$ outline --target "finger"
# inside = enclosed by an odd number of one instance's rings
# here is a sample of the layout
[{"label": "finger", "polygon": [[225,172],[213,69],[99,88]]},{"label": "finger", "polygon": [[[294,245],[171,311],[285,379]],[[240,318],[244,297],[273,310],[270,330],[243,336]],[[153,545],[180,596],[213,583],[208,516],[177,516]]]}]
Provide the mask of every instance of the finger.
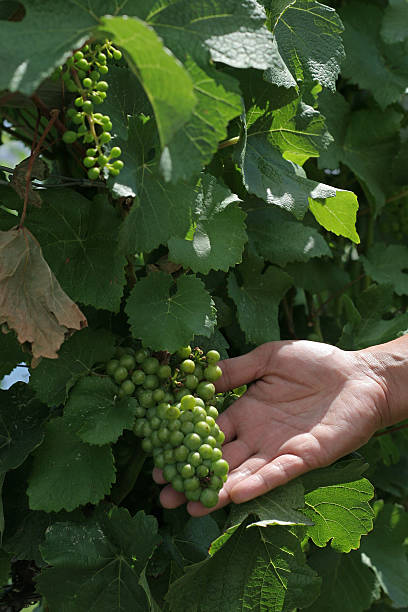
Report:
[{"label": "finger", "polygon": [[227,410],[220,415],[217,419],[217,424],[223,432],[225,436],[225,442],[229,442],[235,438],[237,434],[235,425],[231,417],[231,412]]},{"label": "finger", "polygon": [[271,352],[273,343],[260,346],[245,355],[221,361],[219,364],[222,371],[222,375],[216,384],[216,391],[221,392],[235,388],[253,381],[259,378],[263,375],[267,361],[268,347]]},{"label": "finger", "polygon": [[186,502],[186,498],[184,494],[180,492],[175,491],[170,485],[165,486],[160,493],[160,502],[164,508],[172,509],[175,508]]},{"label": "finger", "polygon": [[252,454],[252,452],[248,446],[244,441],[238,439],[222,446],[223,459],[227,461],[229,465],[230,471],[234,469],[238,466],[244,463]]},{"label": "finger", "polygon": [[163,475],[163,471],[161,469],[154,467],[152,471],[152,477],[154,481],[158,484],[164,484],[167,482]]},{"label": "finger", "polygon": [[242,478],[237,482],[230,482],[229,495],[234,503],[242,503],[266,493],[271,490],[286,483],[310,469],[300,457],[288,454],[278,457],[265,465],[249,476]]}]

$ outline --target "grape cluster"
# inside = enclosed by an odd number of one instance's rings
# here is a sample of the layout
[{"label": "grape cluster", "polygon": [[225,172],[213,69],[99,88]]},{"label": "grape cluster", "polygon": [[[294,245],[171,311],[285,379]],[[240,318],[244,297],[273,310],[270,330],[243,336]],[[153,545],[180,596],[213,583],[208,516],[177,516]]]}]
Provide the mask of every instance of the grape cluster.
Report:
[{"label": "grape cluster", "polygon": [[153,456],[155,466],[163,470],[164,477],[176,491],[183,492],[188,500],[201,501],[205,507],[214,507],[218,501],[218,493],[227,477],[228,464],[222,457],[221,447],[225,437],[216,422],[217,413],[214,382],[223,374],[218,364],[221,355],[215,350],[208,351],[206,355],[197,347],[193,352],[190,346],[181,348],[171,358],[167,353],[161,363],[148,349],[119,349],[115,357],[106,364],[106,371],[119,386],[118,396],[135,396],[138,400],[134,433],[142,439],[141,446],[146,453]]},{"label": "grape cluster", "polygon": [[103,103],[107,95],[108,83],[101,78],[108,73],[108,58],[119,60],[122,56],[121,51],[115,48],[110,41],[106,41],[102,44],[86,44],[82,49],[75,52],[67,61],[64,67],[60,67],[61,76],[68,91],[77,94],[72,108],[68,109],[67,116],[73,124],[73,129],[66,130],[63,135],[63,141],[68,144],[72,144],[79,139],[83,139],[84,144],[90,145],[82,162],[87,169],[88,178],[93,180],[98,178],[105,168],[113,176],[117,176],[123,167],[123,161],[117,159],[121,154],[121,148],[115,145],[108,153],[104,148],[111,140],[112,123],[109,116],[98,112],[94,112],[94,107]]}]

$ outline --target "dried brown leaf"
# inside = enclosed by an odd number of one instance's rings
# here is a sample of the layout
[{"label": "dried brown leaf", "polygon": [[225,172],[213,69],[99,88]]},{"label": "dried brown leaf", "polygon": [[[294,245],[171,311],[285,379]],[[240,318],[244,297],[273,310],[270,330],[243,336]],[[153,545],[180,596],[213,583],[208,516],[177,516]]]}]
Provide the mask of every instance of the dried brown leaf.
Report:
[{"label": "dried brown leaf", "polygon": [[[18,164],[14,169],[13,175],[10,184],[24,201],[27,183],[27,173],[29,172],[30,160],[30,156]],[[48,175],[48,168],[45,162],[40,159],[35,159],[34,163],[33,163],[30,175],[30,180],[35,179],[44,180]],[[31,181],[28,188],[28,203],[35,206],[40,207],[42,203],[42,200],[38,193],[33,189]]]},{"label": "dried brown leaf", "polygon": [[30,342],[34,366],[40,357],[57,358],[57,352],[67,335],[87,326],[86,318],[75,303],[65,294],[43,256],[40,245],[32,234],[26,229],[15,228],[6,232],[0,232],[0,325],[7,323],[8,327],[15,330],[20,343]]}]

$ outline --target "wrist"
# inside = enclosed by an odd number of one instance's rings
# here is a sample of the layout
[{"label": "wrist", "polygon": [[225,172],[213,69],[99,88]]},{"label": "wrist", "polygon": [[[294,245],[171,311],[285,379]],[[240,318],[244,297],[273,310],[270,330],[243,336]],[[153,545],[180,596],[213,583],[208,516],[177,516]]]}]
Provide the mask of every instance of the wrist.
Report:
[{"label": "wrist", "polygon": [[386,343],[370,347],[356,352],[367,369],[367,374],[378,384],[377,406],[383,427],[393,425],[408,417],[408,335]]}]

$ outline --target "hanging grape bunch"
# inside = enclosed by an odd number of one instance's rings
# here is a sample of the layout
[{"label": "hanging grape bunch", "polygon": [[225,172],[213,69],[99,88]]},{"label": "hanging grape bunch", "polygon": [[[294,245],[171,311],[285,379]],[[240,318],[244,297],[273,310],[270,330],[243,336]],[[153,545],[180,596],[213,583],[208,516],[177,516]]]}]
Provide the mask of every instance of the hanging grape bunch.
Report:
[{"label": "hanging grape bunch", "polygon": [[214,507],[218,501],[218,493],[227,477],[228,464],[222,457],[221,447],[225,437],[216,422],[217,413],[214,382],[223,374],[218,364],[221,355],[215,350],[208,351],[206,355],[197,347],[193,352],[190,346],[179,349],[175,355],[166,355],[162,363],[146,349],[142,348],[135,352],[131,349],[118,349],[117,358],[107,362],[106,371],[119,386],[118,396],[134,395],[139,401],[134,428],[134,434],[142,439],[142,448],[148,454],[153,456],[155,466],[163,470],[164,477],[176,491],[183,492],[188,500],[201,501],[205,507]]},{"label": "hanging grape bunch", "polygon": [[119,60],[122,56],[121,51],[115,48],[110,41],[106,41],[102,44],[88,44],[69,58],[64,66],[59,69],[67,90],[78,95],[74,101],[74,107],[67,110],[67,116],[72,124],[72,128],[64,132],[63,141],[67,144],[71,144],[80,139],[88,146],[83,162],[87,170],[88,178],[93,180],[99,177],[104,168],[113,176],[117,176],[124,165],[122,161],[117,159],[121,154],[121,149],[115,145],[110,151],[104,150],[111,139],[112,123],[109,116],[98,112],[94,112],[94,108],[102,104],[107,96],[108,84],[102,77],[108,73],[108,58]]}]

